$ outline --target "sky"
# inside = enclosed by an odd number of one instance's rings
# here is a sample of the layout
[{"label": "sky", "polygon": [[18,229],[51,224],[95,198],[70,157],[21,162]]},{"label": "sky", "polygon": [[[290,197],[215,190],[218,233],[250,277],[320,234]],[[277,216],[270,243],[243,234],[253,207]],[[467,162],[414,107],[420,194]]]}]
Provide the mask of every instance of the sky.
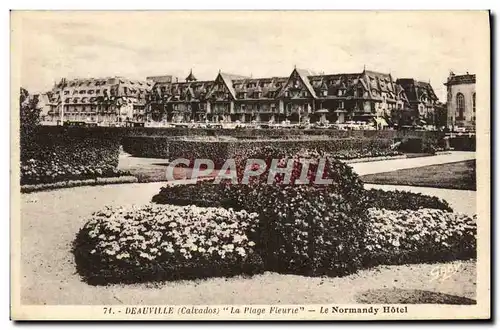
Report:
[{"label": "sky", "polygon": [[451,70],[458,74],[478,71],[481,63],[489,60],[489,43],[488,16],[486,12],[378,12],[318,11],[204,12],[195,11],[179,12],[145,11],[132,12],[118,11],[56,12],[13,12],[11,18],[11,56],[17,59],[21,85],[33,93],[43,92],[51,89],[55,82],[63,78],[123,76],[133,79],[143,79],[147,76],[171,74],[185,79],[191,68],[198,80],[213,80],[219,71],[255,77],[288,76],[295,67],[326,73],[361,73],[364,69],[389,73],[395,78],[413,78],[431,83],[441,101],[446,101],[446,89],[443,85]]}]

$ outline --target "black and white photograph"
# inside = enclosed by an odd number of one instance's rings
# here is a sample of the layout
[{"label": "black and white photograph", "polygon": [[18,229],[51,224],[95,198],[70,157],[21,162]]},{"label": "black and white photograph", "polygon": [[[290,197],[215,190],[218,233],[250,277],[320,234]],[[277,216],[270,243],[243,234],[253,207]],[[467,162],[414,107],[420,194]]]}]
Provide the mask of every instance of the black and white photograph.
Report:
[{"label": "black and white photograph", "polygon": [[11,316],[14,320],[385,320],[489,319],[490,313],[490,13],[486,11],[13,11],[11,15]]}]

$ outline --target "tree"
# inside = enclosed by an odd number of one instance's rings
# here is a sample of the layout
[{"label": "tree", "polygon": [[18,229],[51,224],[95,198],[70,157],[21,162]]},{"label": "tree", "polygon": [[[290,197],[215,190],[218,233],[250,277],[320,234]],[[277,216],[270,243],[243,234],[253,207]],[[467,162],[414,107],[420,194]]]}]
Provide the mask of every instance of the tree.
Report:
[{"label": "tree", "polygon": [[26,89],[22,88],[20,90],[20,136],[21,148],[27,144],[29,144],[33,135],[33,134],[40,122],[40,118],[41,108],[38,107],[39,100],[37,95],[30,95]]}]

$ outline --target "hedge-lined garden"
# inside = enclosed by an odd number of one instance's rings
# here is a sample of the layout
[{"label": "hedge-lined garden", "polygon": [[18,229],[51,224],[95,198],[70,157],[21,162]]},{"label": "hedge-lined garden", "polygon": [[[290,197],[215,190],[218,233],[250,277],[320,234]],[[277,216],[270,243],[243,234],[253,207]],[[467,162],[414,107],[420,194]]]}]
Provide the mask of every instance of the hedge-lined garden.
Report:
[{"label": "hedge-lined garden", "polygon": [[37,184],[76,180],[85,180],[103,177],[117,177],[128,174],[117,169],[120,145],[120,139],[109,134],[95,135],[90,131],[86,131],[82,129],[60,129],[56,131],[51,131],[48,135],[42,127],[38,130],[34,130],[28,141],[21,140],[21,184]]},{"label": "hedge-lined garden", "polygon": [[358,176],[349,166],[334,158],[328,158],[322,177],[334,180],[330,185],[296,184],[301,170],[299,160],[307,158],[311,164],[307,173],[308,178],[315,179],[321,153],[307,150],[288,154],[279,148],[266,148],[257,151],[244,153],[241,159],[258,158],[268,161],[278,156],[285,162],[290,159],[295,160],[290,184],[284,184],[282,174],[275,174],[273,182],[267,183],[268,171],[250,181],[248,185],[239,184],[200,182],[195,185],[166,186],[152,199],[154,203],[134,210],[108,209],[95,213],[77,236],[74,246],[75,259],[80,274],[92,283],[128,282],[248,274],[254,274],[265,270],[312,276],[341,276],[353,273],[365,267],[381,264],[432,262],[476,257],[476,222],[474,218],[454,213],[446,202],[429,196],[402,192],[384,192],[377,190],[365,190]]}]

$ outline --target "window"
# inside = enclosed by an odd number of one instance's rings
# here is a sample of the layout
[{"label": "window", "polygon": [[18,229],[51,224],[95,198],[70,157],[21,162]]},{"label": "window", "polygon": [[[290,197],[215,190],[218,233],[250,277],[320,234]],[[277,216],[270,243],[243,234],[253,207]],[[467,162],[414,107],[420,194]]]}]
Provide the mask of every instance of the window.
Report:
[{"label": "window", "polygon": [[100,94],[100,89],[97,89],[96,92],[96,94]]},{"label": "window", "polygon": [[84,90],[80,90],[79,94],[80,92],[80,94],[84,94],[87,92]]},{"label": "window", "polygon": [[476,93],[473,93],[473,111],[475,114],[476,110]]},{"label": "window", "polygon": [[323,91],[323,95],[325,98],[328,94],[328,91],[326,90]]},{"label": "window", "polygon": [[339,89],[338,92],[337,96],[338,94],[338,96],[342,96],[343,92],[342,89]]},{"label": "window", "polygon": [[68,95],[69,93],[69,91],[64,91],[64,95]]},{"label": "window", "polygon": [[289,91],[285,91],[285,97],[289,97],[290,96]]},{"label": "window", "polygon": [[457,97],[456,104],[456,113],[459,115],[456,117],[460,120],[464,120],[465,102],[464,96],[462,93],[458,93],[456,99]]},{"label": "window", "polygon": [[88,94],[93,94],[94,92],[94,90],[90,90],[89,89]]},{"label": "window", "polygon": [[341,101],[339,103],[339,109],[344,109],[344,103],[345,102]]}]

